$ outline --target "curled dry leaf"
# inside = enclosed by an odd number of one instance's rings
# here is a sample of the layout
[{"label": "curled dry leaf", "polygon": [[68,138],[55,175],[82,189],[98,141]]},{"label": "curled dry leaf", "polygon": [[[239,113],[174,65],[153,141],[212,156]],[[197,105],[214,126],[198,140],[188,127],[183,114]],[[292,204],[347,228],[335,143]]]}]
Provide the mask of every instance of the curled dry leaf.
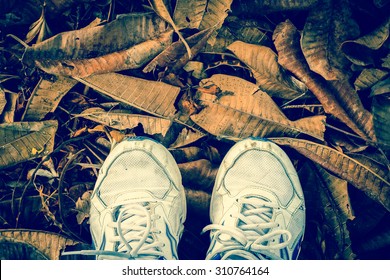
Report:
[{"label": "curled dry leaf", "polygon": [[73,240],[58,234],[41,231],[27,230],[21,230],[0,230],[0,236],[14,239],[28,244],[34,247],[44,254],[48,259],[54,260],[58,260],[62,251],[68,246],[76,245],[80,243],[79,241]]},{"label": "curled dry leaf", "polygon": [[[342,121],[356,133],[363,138],[367,138],[366,135],[355,122],[359,123],[360,119],[353,119],[339,103],[333,93],[329,88],[327,83],[318,75],[312,72],[311,71],[305,59],[300,46],[300,36],[296,28],[291,22],[287,20],[276,27],[273,35],[273,39],[279,56],[278,62],[285,68],[297,76],[301,81],[305,83],[308,88],[317,98],[321,103],[326,113],[330,114]],[[360,108],[361,102],[360,103],[357,108]],[[353,104],[352,108],[356,108]]]},{"label": "curled dry leaf", "polygon": [[54,145],[54,139],[58,124],[54,119],[49,121],[37,122],[30,122],[8,123],[0,124],[0,169],[11,166],[24,161],[44,156],[52,152]]},{"label": "curled dry leaf", "polygon": [[[35,64],[40,67],[49,71],[55,71],[57,66],[61,70],[65,69],[58,66],[68,67],[70,71],[74,66],[69,63],[83,60],[101,57],[111,53],[120,52],[122,58],[126,59],[126,51],[132,47],[143,42],[157,38],[166,30],[165,23],[155,15],[148,13],[142,14],[130,14],[122,16],[115,20],[105,25],[61,33],[51,38],[26,49],[24,57],[24,62],[28,64]],[[86,64],[85,68],[92,67]]]},{"label": "curled dry leaf", "polygon": [[134,114],[123,112],[117,112],[113,111],[107,112],[103,109],[99,108],[88,108],[76,116],[82,117],[119,130],[131,129],[136,127],[140,124],[143,126],[144,132],[151,135],[156,134],[161,134],[164,138],[172,123],[171,120],[150,116],[144,115]]},{"label": "curled dry leaf", "polygon": [[346,40],[356,38],[359,34],[359,28],[356,22],[352,19],[350,10],[348,0],[319,0],[316,6],[311,9],[305,24],[301,40],[301,44],[303,53],[311,70],[319,74],[327,80],[338,80],[344,77],[350,63],[339,50],[342,43]]},{"label": "curled dry leaf", "polygon": [[308,90],[302,82],[287,74],[277,61],[277,56],[270,48],[253,44],[249,44],[239,41],[237,41],[228,46],[228,50],[232,51],[236,56],[250,68],[256,80],[256,83],[260,88],[271,96],[287,99],[293,99],[303,95]]},{"label": "curled dry leaf", "polygon": [[52,35],[52,33],[46,21],[45,14],[45,9],[43,6],[40,18],[36,21],[30,25],[29,32],[27,33],[25,43],[29,43],[34,40],[35,37],[37,37],[36,43],[37,41],[37,43],[41,42]]},{"label": "curled dry leaf", "polygon": [[188,211],[190,211],[197,214],[198,218],[208,216],[210,203],[211,199],[211,195],[208,193],[204,191],[198,190],[193,190],[186,188],[185,191],[186,201],[187,199],[187,205]]},{"label": "curled dry leaf", "polygon": [[[323,140],[325,128],[325,116],[317,116],[291,121],[287,118],[271,98],[256,85],[237,77],[218,74],[208,79],[202,80],[200,84],[201,89],[198,92],[199,104],[205,107],[197,114],[189,116],[195,123],[210,133],[219,137],[223,137],[235,140],[246,138],[251,136],[258,137],[268,137],[285,135],[296,136],[302,133],[309,135],[315,138]],[[217,95],[202,93],[202,87],[207,89],[214,85],[220,90]]]},{"label": "curled dry leaf", "polygon": [[[186,50],[184,45],[182,41],[177,41],[168,47],[158,55],[144,67],[143,72],[147,73],[152,71],[158,66],[162,68],[166,67],[171,68],[175,65],[180,58],[186,54]],[[204,40],[204,45],[209,37],[213,31],[212,29],[207,29],[199,32],[185,39],[191,49],[200,42]],[[189,59],[188,54],[187,57],[187,62]],[[194,56],[197,54],[192,52]],[[171,70],[166,70],[169,72]]]},{"label": "curled dry leaf", "polygon": [[369,197],[381,204],[388,210],[390,210],[390,185],[389,181],[381,176],[371,168],[352,158],[330,147],[306,140],[289,138],[271,138],[271,140],[277,144],[290,147],[343,179],[349,182],[359,189],[366,193]]},{"label": "curled dry leaf", "polygon": [[69,78],[59,76],[53,81],[42,79],[40,80],[34,89],[28,102],[22,118],[23,121],[38,121],[43,120],[47,113],[52,112],[56,109],[62,98],[71,88],[77,84],[77,81]]},{"label": "curled dry leaf", "polygon": [[389,30],[390,26],[390,17],[385,22],[373,31],[366,35],[355,40],[346,41],[341,45],[341,49],[345,54],[348,59],[355,64],[363,66],[371,65],[375,64],[377,53],[376,51],[380,49],[385,43],[388,40],[390,32]]},{"label": "curled dry leaf", "polygon": [[370,88],[389,74],[389,72],[388,71],[384,71],[380,69],[374,68],[365,68],[356,79],[354,83],[355,89],[358,90],[364,90]]},{"label": "curled dry leaf", "polygon": [[70,61],[66,60],[46,63],[46,62],[37,61],[36,64],[43,70],[48,73],[67,76],[80,77],[86,77],[95,74],[114,72],[124,70],[140,68],[171,44],[172,38],[172,31],[168,31],[163,33],[157,38],[140,43],[128,49],[121,51],[111,53],[101,56],[88,59]]},{"label": "curled dry leaf", "polygon": [[198,189],[203,190],[207,192],[211,192],[215,181],[216,175],[219,169],[212,165],[210,161],[205,159],[201,159],[195,161],[178,164],[183,180],[183,185],[193,189]]},{"label": "curled dry leaf", "polygon": [[24,242],[19,241],[12,238],[8,238],[0,236],[0,259],[3,260],[47,260],[48,258],[41,252],[36,248]]}]

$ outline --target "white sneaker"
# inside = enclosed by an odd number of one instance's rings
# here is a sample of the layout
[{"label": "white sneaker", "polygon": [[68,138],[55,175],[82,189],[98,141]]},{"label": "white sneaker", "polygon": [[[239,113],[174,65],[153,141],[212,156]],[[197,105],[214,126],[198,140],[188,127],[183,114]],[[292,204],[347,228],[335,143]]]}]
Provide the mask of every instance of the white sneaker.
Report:
[{"label": "white sneaker", "polygon": [[297,259],[305,228],[305,210],[303,193],[296,171],[288,157],[281,148],[269,141],[261,139],[246,139],[234,145],[225,157],[218,172],[213,191],[210,210],[211,225],[206,226],[203,231],[211,230],[211,243],[207,253],[207,259]]},{"label": "white sneaker", "polygon": [[177,246],[184,228],[183,224],[186,217],[186,202],[179,169],[173,157],[165,147],[149,138],[130,138],[118,144],[108,156],[101,169],[91,198],[90,227],[92,237],[96,250],[82,253],[97,255],[99,259],[109,258],[148,259],[178,259]]}]

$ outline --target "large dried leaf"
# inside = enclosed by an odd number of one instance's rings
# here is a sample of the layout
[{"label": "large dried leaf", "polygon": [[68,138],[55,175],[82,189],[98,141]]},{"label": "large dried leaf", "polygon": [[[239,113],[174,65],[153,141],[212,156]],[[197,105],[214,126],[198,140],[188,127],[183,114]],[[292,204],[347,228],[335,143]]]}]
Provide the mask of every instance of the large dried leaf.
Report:
[{"label": "large dried leaf", "polygon": [[[317,241],[320,244],[312,244],[311,247],[320,247],[325,259],[353,259],[356,257],[351,250],[351,244],[350,235],[347,226],[347,221],[354,218],[351,207],[347,181],[338,178],[330,174],[321,167],[306,163],[299,172],[305,197],[305,203],[307,211],[306,223],[309,225],[316,224],[320,235]],[[307,240],[314,240],[309,236],[316,233],[314,230],[306,231]]]},{"label": "large dried leaf", "polygon": [[156,13],[168,23],[169,23],[177,34],[184,45],[187,51],[190,58],[192,57],[191,50],[188,44],[180,32],[178,27],[177,27],[170,14],[163,0],[149,0],[149,2],[152,7]]},{"label": "large dried leaf", "polygon": [[156,134],[161,134],[164,138],[173,121],[170,120],[151,116],[119,112],[111,111],[107,113],[104,109],[98,108],[90,108],[85,110],[76,116],[82,117],[119,130],[131,129],[137,127],[140,123],[143,127],[144,132],[151,135]]},{"label": "large dried leaf", "polygon": [[125,50],[111,53],[105,55],[92,58],[80,60],[35,61],[38,67],[48,73],[59,75],[78,77],[86,77],[95,74],[107,73],[130,69],[136,69],[143,66],[172,43],[172,31],[168,31],[163,33],[157,38],[145,41]]},{"label": "large dried leaf", "polygon": [[176,109],[174,104],[180,92],[180,88],[166,84],[162,82],[151,81],[115,73],[109,73],[105,74],[95,75],[77,80],[101,93],[110,96],[116,100],[132,106],[155,116],[171,119],[176,115]]},{"label": "large dried leaf", "polygon": [[279,56],[278,61],[283,67],[291,72],[300,79],[317,98],[321,103],[326,113],[330,114],[342,121],[356,133],[362,137],[367,138],[366,134],[360,128],[355,122],[359,122],[361,120],[356,120],[351,118],[337,100],[324,79],[310,70],[308,65],[301,50],[300,43],[300,36],[296,28],[291,22],[287,20],[276,27],[273,35],[273,39]]},{"label": "large dried leaf", "polygon": [[40,80],[34,89],[30,98],[26,106],[26,108],[22,118],[23,121],[38,121],[43,120],[47,113],[52,112],[56,109],[62,98],[71,88],[77,84],[77,81],[72,79],[60,76],[54,81],[47,80],[43,79]]},{"label": "large dried leaf", "polygon": [[[295,121],[290,121],[281,111],[271,98],[257,86],[243,79],[237,77],[218,74],[213,76],[209,79],[202,80],[198,91],[200,104],[206,107],[197,114],[190,117],[198,125],[210,133],[219,137],[223,137],[236,140],[252,136],[259,137],[266,137],[286,135],[292,136],[296,136],[302,133],[306,134],[318,139],[323,139],[325,116],[318,116],[305,118]],[[207,89],[213,86],[216,86],[220,91],[217,95],[213,95],[206,93],[202,93],[202,88]]]},{"label": "large dried leaf", "polygon": [[390,118],[390,100],[389,95],[385,95],[381,96],[374,96],[372,104],[372,111],[374,118],[374,129],[381,147],[386,150],[390,150],[390,132],[389,128]]},{"label": "large dried leaf", "polygon": [[281,68],[277,61],[277,56],[270,48],[262,46],[244,43],[240,41],[236,41],[227,48],[234,53],[240,60],[250,67],[254,76],[257,85],[264,91],[270,95],[273,96],[286,99],[293,99],[298,97],[307,91],[306,85],[286,73],[282,67]]},{"label": "large dried leaf", "polygon": [[385,22],[373,31],[366,35],[355,40],[347,41],[342,44],[341,48],[344,53],[349,60],[355,64],[359,65],[364,66],[375,64],[375,61],[377,53],[376,51],[380,49],[385,43],[388,40],[390,32],[389,30],[390,26],[390,16]]},{"label": "large dried leaf", "polygon": [[[122,16],[115,20],[105,25],[61,33],[51,38],[26,49],[24,57],[24,61],[29,64],[36,64],[41,67],[49,68],[53,65],[57,65],[63,61],[65,67],[72,61],[101,57],[110,53],[120,52],[124,52],[134,46],[143,42],[154,39],[162,33],[166,31],[165,23],[158,17],[153,14],[148,13],[146,14],[130,14]],[[71,64],[68,68],[72,68]]]},{"label": "large dried leaf", "polygon": [[214,166],[212,166],[211,162],[205,159],[200,159],[200,160],[178,164],[180,170],[181,176],[182,174],[183,185],[193,189],[198,189],[206,191],[211,193],[215,180],[218,169]]},{"label": "large dried leaf", "polygon": [[338,80],[343,77],[350,63],[339,50],[342,42],[346,40],[356,38],[359,34],[359,28],[355,21],[351,18],[351,13],[348,6],[348,0],[320,0],[317,4],[310,12],[306,21],[301,40],[302,50],[309,66],[311,70],[319,74],[327,80]]},{"label": "large dried leaf", "polygon": [[56,133],[58,124],[54,119],[49,121],[37,122],[24,122],[0,124],[0,169],[11,166],[18,163],[32,159],[41,157],[48,154],[53,150],[55,133]]},{"label": "large dried leaf", "polygon": [[375,68],[371,68],[369,69],[363,69],[362,71],[355,81],[354,84],[356,90],[362,90],[367,89],[371,87],[378,82],[383,78],[389,74],[389,72],[388,71],[384,71],[380,69]]},{"label": "large dried leaf", "polygon": [[349,182],[359,189],[365,192],[369,197],[383,205],[388,210],[390,210],[390,183],[376,172],[369,167],[350,157],[336,150],[324,145],[305,140],[289,138],[272,138],[271,140],[277,144],[290,147],[317,163],[326,169],[332,172],[341,178]]},{"label": "large dried leaf", "polygon": [[14,229],[16,230],[0,230],[0,236],[11,238],[18,241],[26,243],[34,247],[44,254],[48,259],[54,260],[58,260],[62,251],[68,246],[76,245],[80,243],[79,241],[73,240],[58,234],[41,231]]},{"label": "large dried leaf", "polygon": [[4,90],[0,87],[0,115],[2,114],[7,102]]}]

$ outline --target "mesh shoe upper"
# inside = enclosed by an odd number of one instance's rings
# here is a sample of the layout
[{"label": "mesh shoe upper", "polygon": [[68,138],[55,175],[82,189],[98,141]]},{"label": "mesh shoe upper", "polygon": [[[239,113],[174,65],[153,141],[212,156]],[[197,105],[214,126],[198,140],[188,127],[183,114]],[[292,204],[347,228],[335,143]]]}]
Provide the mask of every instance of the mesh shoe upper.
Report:
[{"label": "mesh shoe upper", "polygon": [[227,258],[232,259],[296,259],[298,254],[305,227],[305,214],[303,194],[296,171],[286,154],[276,145],[271,142],[251,139],[247,139],[236,144],[228,153],[222,163],[217,176],[212,196],[210,214],[212,225],[207,226],[204,230],[211,230],[211,243],[206,258],[211,259]]},{"label": "mesh shoe upper", "polygon": [[181,236],[186,215],[186,207],[185,196],[178,167],[172,156],[165,147],[151,140],[135,138],[123,141],[116,146],[106,159],[100,171],[91,199],[90,224],[93,241],[96,249],[94,253],[103,258],[112,257],[177,259],[177,245]]}]

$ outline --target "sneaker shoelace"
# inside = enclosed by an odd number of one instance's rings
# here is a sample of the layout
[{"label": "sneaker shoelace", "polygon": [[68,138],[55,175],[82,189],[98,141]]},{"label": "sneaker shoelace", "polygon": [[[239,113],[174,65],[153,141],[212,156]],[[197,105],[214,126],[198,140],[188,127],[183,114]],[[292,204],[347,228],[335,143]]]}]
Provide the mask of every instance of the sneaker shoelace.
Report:
[{"label": "sneaker shoelace", "polygon": [[[104,240],[102,242],[101,248],[97,250],[86,250],[62,253],[65,255],[78,254],[87,255],[96,255],[100,259],[158,259],[163,257],[163,253],[161,247],[166,246],[161,242],[153,238],[153,233],[157,234],[161,233],[160,231],[152,228],[153,221],[154,221],[162,217],[155,214],[151,215],[146,205],[131,203],[133,204],[127,204],[115,206],[112,209],[119,214],[116,221],[109,222],[106,226],[114,231],[116,235],[107,234],[107,229],[103,235]],[[105,244],[110,242],[114,243],[116,247],[115,251],[102,250]]]},{"label": "sneaker shoelace", "polygon": [[[279,250],[287,247],[291,240],[292,236],[288,230],[282,229],[278,229],[279,225],[273,219],[273,215],[274,209],[279,209],[278,206],[259,198],[242,198],[235,201],[242,205],[242,209],[240,213],[236,215],[230,215],[231,218],[237,218],[237,227],[217,224],[212,224],[205,227],[202,232],[203,233],[209,230],[214,231],[213,238],[224,246],[208,257],[208,259],[217,254],[221,254],[223,260],[233,256],[238,256],[247,259],[282,259],[278,256],[270,251],[273,250]],[[279,243],[273,242],[280,239],[284,234],[286,239]]]}]

